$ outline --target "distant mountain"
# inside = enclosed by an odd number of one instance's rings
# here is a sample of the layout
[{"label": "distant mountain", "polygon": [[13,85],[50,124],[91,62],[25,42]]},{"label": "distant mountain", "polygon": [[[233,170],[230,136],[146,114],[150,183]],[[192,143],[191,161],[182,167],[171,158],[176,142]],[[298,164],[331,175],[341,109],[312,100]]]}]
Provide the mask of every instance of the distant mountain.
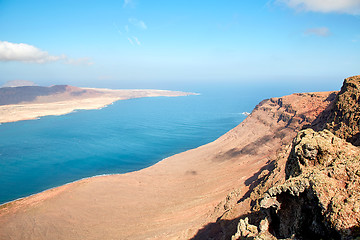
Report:
[{"label": "distant mountain", "polygon": [[[87,98],[97,92],[96,91],[88,90],[66,85],[55,85],[50,87],[36,86],[31,86],[9,87],[4,87],[0,88],[0,105],[5,105],[22,103],[39,102],[51,102],[65,100],[73,98],[78,98],[85,94]],[[43,96],[42,100],[38,99]]]},{"label": "distant mountain", "polygon": [[0,87],[12,87],[29,86],[36,86],[36,84],[34,82],[25,80],[12,80],[7,82],[3,85]]}]

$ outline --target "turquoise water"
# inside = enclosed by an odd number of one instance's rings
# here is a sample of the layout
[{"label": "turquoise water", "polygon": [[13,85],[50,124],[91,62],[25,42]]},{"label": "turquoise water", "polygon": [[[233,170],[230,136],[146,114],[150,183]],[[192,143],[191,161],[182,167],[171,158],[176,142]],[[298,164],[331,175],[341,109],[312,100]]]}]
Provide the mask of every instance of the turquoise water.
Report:
[{"label": "turquoise water", "polygon": [[220,86],[197,89],[187,89],[202,94],[197,96],[176,97],[172,98],[165,97],[134,99],[117,102],[101,110],[84,110],[61,116],[50,116],[35,120],[1,124],[0,132],[0,204],[83,178],[102,174],[123,173],[137,170],[150,166],[163,159],[172,155],[207,143],[214,140],[243,121],[245,117],[241,112],[250,112],[258,102],[271,96],[280,96],[289,93],[292,89],[271,89],[265,86],[261,89],[255,86],[251,87],[224,87]]}]

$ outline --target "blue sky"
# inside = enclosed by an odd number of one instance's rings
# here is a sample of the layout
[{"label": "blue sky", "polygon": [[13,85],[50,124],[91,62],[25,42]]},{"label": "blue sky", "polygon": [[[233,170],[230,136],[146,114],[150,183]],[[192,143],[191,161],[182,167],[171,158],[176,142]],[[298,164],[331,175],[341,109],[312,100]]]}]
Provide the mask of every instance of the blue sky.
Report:
[{"label": "blue sky", "polygon": [[173,1],[157,0],[150,1],[140,0],[102,0],[50,1],[0,0],[0,83],[15,79],[28,80],[45,85],[62,83],[83,86],[109,86],[150,87],[159,83],[190,83],[267,81],[324,82],[339,82],[345,77],[360,74],[360,0],[283,0],[265,1],[243,0]]}]

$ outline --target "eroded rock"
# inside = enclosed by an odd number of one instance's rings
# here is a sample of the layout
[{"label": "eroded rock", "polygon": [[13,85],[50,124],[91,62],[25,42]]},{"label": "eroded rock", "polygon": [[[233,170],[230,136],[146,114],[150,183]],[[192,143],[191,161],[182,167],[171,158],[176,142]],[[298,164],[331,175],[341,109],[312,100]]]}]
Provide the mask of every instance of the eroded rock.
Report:
[{"label": "eroded rock", "polygon": [[360,146],[360,76],[355,76],[345,79],[341,90],[337,96],[334,106],[329,116],[327,121],[326,128],[333,132],[337,136],[346,140],[357,146]]},{"label": "eroded rock", "polygon": [[268,230],[272,235],[278,238],[313,239],[350,239],[359,236],[360,216],[360,179],[359,175],[360,169],[359,161],[360,149],[337,137],[327,130],[316,132],[311,129],[307,129],[299,132],[293,142],[293,146],[286,167],[287,179],[284,183],[276,185],[269,189],[260,203],[263,210],[271,220]]}]

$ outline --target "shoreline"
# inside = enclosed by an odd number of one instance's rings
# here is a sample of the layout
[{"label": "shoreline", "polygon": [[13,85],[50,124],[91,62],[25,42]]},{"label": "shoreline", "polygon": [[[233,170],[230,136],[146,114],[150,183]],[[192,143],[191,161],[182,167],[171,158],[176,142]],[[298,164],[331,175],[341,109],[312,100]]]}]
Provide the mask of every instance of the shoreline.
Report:
[{"label": "shoreline", "polygon": [[[122,175],[131,173],[135,173],[152,167],[161,162],[168,159],[173,156],[179,154],[183,153],[184,151],[172,155],[168,157],[164,158],[149,166],[138,170],[126,172],[124,173],[116,173],[100,174],[87,177],[85,177],[72,181],[56,186],[49,188],[43,190],[26,196],[17,198],[13,200],[8,201],[3,203],[0,203],[0,209],[6,205],[14,202],[23,200],[23,199],[32,197],[38,194],[41,194],[45,192],[53,190],[57,188],[65,187],[68,185],[87,180],[90,180],[94,178],[110,176]],[[186,151],[193,150],[191,149],[190,149]],[[1,213],[0,211],[0,215],[1,217]],[[208,144],[212,143],[210,142],[211,143],[206,143]]]},{"label": "shoreline", "polygon": [[[241,196],[245,196],[251,186],[247,184],[276,154],[283,141],[290,141],[301,126],[313,120],[328,105],[327,96],[331,93],[318,93],[316,98],[306,94],[294,94],[278,99],[276,98],[261,102],[248,117],[236,127],[214,141],[205,145],[165,158],[153,165],[137,171],[121,174],[100,175],[82,179],[7,203],[0,209],[0,238],[10,236],[14,239],[98,239],[102,238],[141,239],[190,239],[204,226],[217,220],[228,207],[234,205]],[[238,205],[237,214],[248,211],[250,202],[247,200]],[[57,231],[49,231],[55,223]],[[283,116],[284,121],[278,121],[279,116]],[[269,135],[280,137],[269,138]],[[237,216],[229,215],[230,219]],[[30,228],[37,231],[28,231]]]},{"label": "shoreline", "polygon": [[[56,94],[53,96],[39,96],[32,102],[26,102],[17,104],[1,105],[0,108],[0,123],[8,123],[20,121],[33,120],[46,116],[57,116],[69,114],[77,110],[84,110],[101,109],[121,100],[127,100],[136,98],[153,97],[172,97],[196,95],[199,94],[193,93],[176,91],[145,89],[135,89],[119,90],[107,89],[85,88],[81,88],[84,90],[89,90],[94,95],[81,97],[72,97],[71,93],[64,96],[66,94]],[[63,98],[70,98],[67,100],[63,100]]]}]

